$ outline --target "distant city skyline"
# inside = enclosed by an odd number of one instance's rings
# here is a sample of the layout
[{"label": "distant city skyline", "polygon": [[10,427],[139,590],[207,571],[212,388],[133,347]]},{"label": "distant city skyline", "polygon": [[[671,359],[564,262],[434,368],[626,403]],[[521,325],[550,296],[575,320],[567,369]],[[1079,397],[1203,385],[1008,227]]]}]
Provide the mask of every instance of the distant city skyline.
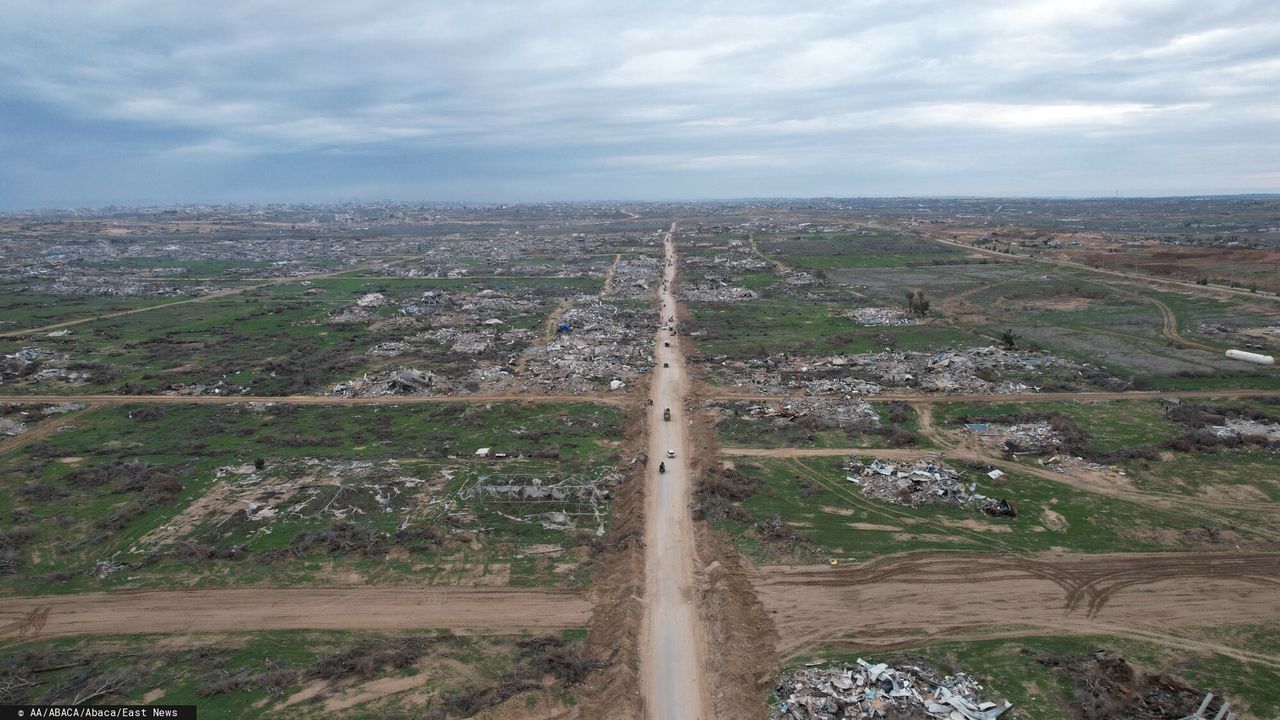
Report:
[{"label": "distant city skyline", "polygon": [[80,4],[0,2],[0,210],[207,203],[338,202],[353,200],[508,202],[827,197],[1120,197],[1276,193],[1280,188],[1280,11],[1274,2],[1048,0],[948,3],[935,0],[836,3],[807,0],[625,3],[572,0],[435,5],[403,1],[177,4],[132,0]]}]

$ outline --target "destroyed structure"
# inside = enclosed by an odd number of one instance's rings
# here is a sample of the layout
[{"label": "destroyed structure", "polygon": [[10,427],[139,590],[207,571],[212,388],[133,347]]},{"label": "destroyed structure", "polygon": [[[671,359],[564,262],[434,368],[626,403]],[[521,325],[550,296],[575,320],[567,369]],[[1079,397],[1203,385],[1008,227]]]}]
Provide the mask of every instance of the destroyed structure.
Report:
[{"label": "destroyed structure", "polygon": [[842,315],[850,319],[856,324],[864,326],[902,326],[918,324],[920,319],[911,315],[904,309],[893,307],[865,307],[846,311]]},{"label": "destroyed structure", "polygon": [[935,352],[886,352],[821,356],[795,356],[782,353],[744,359],[712,358],[709,368],[718,383],[728,387],[748,388],[759,394],[773,395],[799,392],[811,394],[875,395],[886,389],[913,389],[934,393],[1008,394],[1037,391],[1037,378],[1046,373],[1072,377],[1087,385],[1090,366],[1044,353],[1010,350],[989,346],[959,350],[946,349]]},{"label": "destroyed structure", "polygon": [[[990,497],[976,492],[976,483],[964,481],[955,469],[934,459],[923,458],[912,462],[896,462],[877,459],[865,464],[859,458],[853,457],[845,461],[844,468],[851,473],[846,479],[858,486],[864,495],[881,501],[915,508],[928,505],[945,505],[973,508],[993,517],[1016,517],[1017,511],[1007,499]],[[1005,476],[999,470],[993,470],[988,476],[995,480]]]},{"label": "destroyed structure", "polygon": [[892,667],[885,663],[871,664],[859,658],[853,666],[801,669],[784,675],[774,692],[777,701],[771,708],[771,720],[861,720],[873,718],[934,718],[940,720],[995,720],[1013,706],[1007,701],[997,703],[984,699],[982,685],[965,673],[942,676],[930,669],[912,665]]}]

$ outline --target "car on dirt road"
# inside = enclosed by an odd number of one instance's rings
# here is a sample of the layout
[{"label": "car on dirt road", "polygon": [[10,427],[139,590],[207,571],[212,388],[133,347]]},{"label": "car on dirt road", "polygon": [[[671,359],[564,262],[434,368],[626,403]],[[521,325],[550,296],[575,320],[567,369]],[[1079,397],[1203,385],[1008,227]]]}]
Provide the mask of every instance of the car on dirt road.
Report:
[{"label": "car on dirt road", "polygon": [[669,449],[668,448],[666,457],[669,458],[674,458],[676,457],[676,453],[674,449]]}]

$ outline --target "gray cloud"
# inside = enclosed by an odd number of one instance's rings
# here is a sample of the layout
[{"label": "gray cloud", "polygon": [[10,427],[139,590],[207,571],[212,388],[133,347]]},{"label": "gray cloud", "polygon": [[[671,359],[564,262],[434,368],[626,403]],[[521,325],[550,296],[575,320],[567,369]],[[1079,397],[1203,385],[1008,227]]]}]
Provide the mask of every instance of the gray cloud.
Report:
[{"label": "gray cloud", "polygon": [[841,194],[1053,194],[1275,191],[1280,163],[1280,7],[1272,1],[1109,0],[829,2],[590,2],[586,0],[450,3],[328,1],[185,3],[128,0],[0,2],[0,203],[10,207],[206,199],[320,199],[374,193],[391,197],[506,199]]}]

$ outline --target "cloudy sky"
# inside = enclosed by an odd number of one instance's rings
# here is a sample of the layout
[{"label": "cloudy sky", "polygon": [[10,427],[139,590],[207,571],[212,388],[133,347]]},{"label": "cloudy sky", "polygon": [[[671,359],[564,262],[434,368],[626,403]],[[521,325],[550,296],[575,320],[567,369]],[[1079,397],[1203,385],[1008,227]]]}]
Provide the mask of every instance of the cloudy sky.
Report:
[{"label": "cloudy sky", "polygon": [[278,201],[364,199],[510,200],[849,195],[1135,195],[1280,191],[1280,3],[1275,0],[860,0],[704,0],[695,3],[660,0],[359,0],[164,2],[157,0],[0,0],[0,209],[205,201]]}]

